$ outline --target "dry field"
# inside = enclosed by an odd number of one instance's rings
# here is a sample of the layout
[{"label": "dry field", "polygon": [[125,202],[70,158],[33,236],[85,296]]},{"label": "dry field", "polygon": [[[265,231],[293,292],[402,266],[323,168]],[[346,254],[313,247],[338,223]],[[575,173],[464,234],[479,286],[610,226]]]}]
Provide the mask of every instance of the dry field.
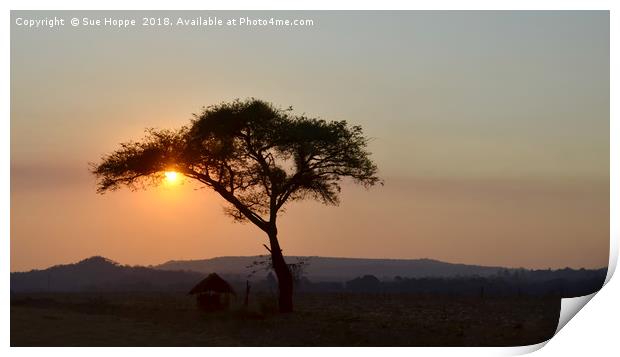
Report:
[{"label": "dry field", "polygon": [[209,314],[197,310],[193,298],[182,294],[164,293],[94,293],[90,294],[41,294],[15,295],[11,297],[11,346],[512,346],[538,343],[551,338],[559,320],[560,299],[506,298],[458,298],[411,295],[349,294],[304,294],[296,297],[296,313],[288,315],[277,315],[275,298],[267,295],[254,296],[248,310],[233,305],[229,311]]}]

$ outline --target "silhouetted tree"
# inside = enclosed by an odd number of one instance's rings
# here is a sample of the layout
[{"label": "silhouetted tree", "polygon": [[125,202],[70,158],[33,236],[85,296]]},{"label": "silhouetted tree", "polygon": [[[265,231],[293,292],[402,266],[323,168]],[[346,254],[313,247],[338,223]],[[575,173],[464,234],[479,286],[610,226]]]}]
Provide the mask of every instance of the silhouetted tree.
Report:
[{"label": "silhouetted tree", "polygon": [[359,277],[352,280],[346,282],[346,286],[349,290],[357,292],[380,292],[382,284],[378,278],[373,275],[364,275],[363,277]]},{"label": "silhouetted tree", "polygon": [[229,203],[226,212],[239,221],[249,220],[267,234],[272,262],[279,283],[279,307],[281,312],[290,312],[293,308],[292,298],[293,282],[291,272],[284,259],[278,239],[277,216],[287,202],[311,198],[327,204],[338,204],[341,178],[348,177],[367,187],[380,183],[376,165],[372,162],[366,149],[368,140],[364,135],[360,126],[350,126],[344,121],[329,121],[292,114],[292,108],[283,110],[263,101],[253,99],[242,101],[238,100],[208,107],[193,119],[190,126],[174,130],[149,130],[142,141],[125,143],[117,150],[104,156],[99,164],[92,164],[92,170],[98,181],[98,192],[102,193],[124,186],[135,188],[148,184],[159,184],[165,171],[175,171],[212,189]]}]

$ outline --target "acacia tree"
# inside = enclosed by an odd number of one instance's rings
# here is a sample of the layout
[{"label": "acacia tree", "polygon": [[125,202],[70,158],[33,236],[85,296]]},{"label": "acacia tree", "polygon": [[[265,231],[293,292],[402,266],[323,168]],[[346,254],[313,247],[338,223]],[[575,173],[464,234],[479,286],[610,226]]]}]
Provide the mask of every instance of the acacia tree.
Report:
[{"label": "acacia tree", "polygon": [[97,190],[100,194],[126,186],[134,189],[161,182],[164,171],[175,171],[217,192],[228,204],[225,211],[237,221],[249,221],[266,233],[273,267],[279,283],[279,311],[292,312],[293,281],[291,272],[284,259],[278,238],[277,218],[287,202],[309,198],[333,205],[338,205],[341,179],[348,177],[367,188],[381,182],[377,175],[377,167],[370,158],[370,153],[366,150],[368,141],[360,126],[350,126],[344,121],[328,121],[292,114],[292,108],[283,110],[263,101],[253,99],[243,101],[238,100],[205,108],[200,114],[195,114],[190,124],[177,130],[160,130],[150,129],[141,141],[124,143],[115,151],[103,156],[99,164],[91,164],[91,169],[97,180]]}]

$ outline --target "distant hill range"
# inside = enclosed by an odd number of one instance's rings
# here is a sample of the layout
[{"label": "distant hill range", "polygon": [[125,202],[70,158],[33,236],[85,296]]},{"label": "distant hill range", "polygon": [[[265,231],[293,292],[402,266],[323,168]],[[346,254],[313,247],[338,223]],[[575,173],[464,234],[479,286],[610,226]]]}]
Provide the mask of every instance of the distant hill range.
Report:
[{"label": "distant hill range", "polygon": [[[363,275],[373,275],[382,280],[392,279],[397,276],[414,278],[427,277],[482,276],[488,276],[496,274],[506,268],[448,263],[429,259],[381,259],[287,256],[286,259],[289,264],[293,263],[304,262],[304,276],[313,281],[321,281],[340,282],[350,280]],[[204,273],[216,272],[229,277],[243,279],[254,270],[259,270],[254,275],[261,277],[266,275],[265,265],[257,264],[263,262],[268,258],[264,256],[248,256],[244,257],[221,257],[199,260],[192,260],[170,261],[153,268],[174,271],[194,271]]]},{"label": "distant hill range", "polygon": [[[318,292],[349,291],[388,291],[403,292],[476,293],[481,289],[501,293],[520,294],[524,291],[539,294],[554,292],[565,295],[578,296],[601,288],[607,269],[589,270],[582,269],[540,270],[512,269],[448,263],[426,259],[407,260],[312,257],[290,257],[286,260],[290,263],[303,262],[301,290]],[[202,260],[172,261],[156,266],[147,267],[122,265],[109,259],[96,256],[71,264],[54,266],[47,269],[10,273],[11,292],[73,292],[172,291],[187,292],[209,273],[216,272],[240,290],[245,287],[245,280],[253,280],[257,289],[275,289],[273,276],[268,277],[268,258],[264,256],[244,257],[222,257]]]},{"label": "distant hill range", "polygon": [[12,292],[35,292],[58,291],[65,292],[100,291],[184,291],[189,289],[204,277],[202,273],[194,272],[168,271],[142,267],[125,266],[103,257],[96,256],[86,259],[74,264],[60,265],[54,266],[44,270],[34,270],[27,272],[17,272],[11,273],[10,282]]}]

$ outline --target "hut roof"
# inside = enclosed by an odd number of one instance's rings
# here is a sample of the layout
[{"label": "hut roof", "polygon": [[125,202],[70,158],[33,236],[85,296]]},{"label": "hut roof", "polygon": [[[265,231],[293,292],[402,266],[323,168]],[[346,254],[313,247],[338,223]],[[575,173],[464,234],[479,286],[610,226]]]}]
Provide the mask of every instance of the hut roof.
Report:
[{"label": "hut roof", "polygon": [[211,274],[201,281],[193,288],[191,290],[188,294],[198,294],[208,292],[225,293],[236,294],[230,285],[230,284],[223,279],[215,273],[211,273]]}]

